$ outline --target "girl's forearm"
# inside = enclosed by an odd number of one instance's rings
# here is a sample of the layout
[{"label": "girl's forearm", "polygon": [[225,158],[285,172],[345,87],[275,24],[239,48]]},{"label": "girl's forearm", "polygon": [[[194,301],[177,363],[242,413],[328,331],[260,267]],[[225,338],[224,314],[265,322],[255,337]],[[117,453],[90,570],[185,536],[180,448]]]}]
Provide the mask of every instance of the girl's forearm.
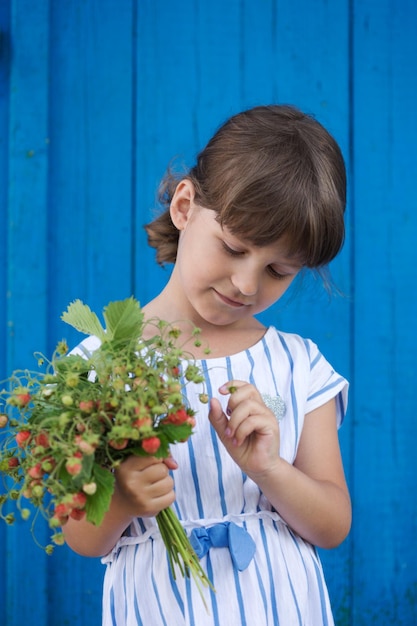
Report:
[{"label": "girl's forearm", "polygon": [[346,537],[350,529],[351,521],[351,505],[348,490],[332,482],[317,480],[305,474],[281,458],[276,467],[267,474],[262,476],[252,476],[253,480],[257,483],[265,496],[283,519],[295,532],[312,544],[322,548],[333,548],[340,544]]}]

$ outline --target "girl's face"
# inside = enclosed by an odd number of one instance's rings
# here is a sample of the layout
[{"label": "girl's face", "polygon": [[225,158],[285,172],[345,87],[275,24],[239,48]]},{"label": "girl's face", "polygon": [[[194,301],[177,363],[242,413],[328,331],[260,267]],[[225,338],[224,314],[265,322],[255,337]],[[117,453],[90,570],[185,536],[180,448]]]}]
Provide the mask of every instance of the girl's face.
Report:
[{"label": "girl's face", "polygon": [[173,220],[180,232],[177,259],[174,272],[177,278],[178,303],[187,317],[200,325],[202,321],[215,325],[241,324],[245,320],[265,310],[281,297],[301,269],[301,265],[293,258],[289,258],[285,244],[282,240],[270,245],[259,247],[254,246],[230,233],[227,228],[222,228],[216,220],[216,212],[200,207],[191,200],[187,210],[187,203],[182,203],[180,212],[176,213],[174,200],[171,210]]}]

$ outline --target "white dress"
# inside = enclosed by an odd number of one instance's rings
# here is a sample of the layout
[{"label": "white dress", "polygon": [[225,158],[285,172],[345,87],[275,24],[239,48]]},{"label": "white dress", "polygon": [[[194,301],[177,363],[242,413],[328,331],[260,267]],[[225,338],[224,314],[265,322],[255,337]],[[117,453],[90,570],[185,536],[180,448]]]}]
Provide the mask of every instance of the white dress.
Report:
[{"label": "white dress", "polygon": [[[204,606],[193,579],[184,579],[178,571],[175,581],[171,575],[165,549],[154,518],[137,519],[103,562],[106,566],[103,601],[103,626],[325,626],[334,624],[321,565],[315,548],[293,532],[273,509],[254,482],[248,478],[232,460],[219,440],[207,417],[208,407],[199,402],[198,397],[201,387],[189,383],[186,388],[187,399],[191,407],[197,411],[195,432],[187,442],[173,446],[172,453],[179,466],[173,473],[176,493],[175,509],[189,535],[195,528],[209,529],[219,524],[226,529],[232,523],[248,532],[255,548],[253,557],[245,543],[239,552],[250,561],[239,570],[234,564],[236,559],[229,547],[211,547],[201,561],[217,592],[204,588],[208,611]],[[205,389],[209,396],[218,396],[225,407],[227,399],[216,392],[226,380],[236,379],[252,382],[271,405],[280,421],[281,456],[291,463],[295,460],[305,415],[336,396],[339,426],[345,413],[348,387],[346,380],[336,373],[311,341],[270,327],[262,339],[251,348],[229,357],[208,359],[200,362],[206,378]]]}]

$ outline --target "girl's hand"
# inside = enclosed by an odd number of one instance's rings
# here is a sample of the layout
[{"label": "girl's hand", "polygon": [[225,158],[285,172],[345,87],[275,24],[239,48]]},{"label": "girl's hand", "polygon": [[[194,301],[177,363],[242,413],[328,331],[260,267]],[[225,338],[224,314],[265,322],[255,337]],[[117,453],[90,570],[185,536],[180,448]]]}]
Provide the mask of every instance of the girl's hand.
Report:
[{"label": "girl's hand", "polygon": [[155,515],[163,509],[171,505],[175,499],[175,495],[173,487],[174,483],[169,473],[169,469],[176,469],[177,463],[170,457],[166,459],[158,459],[154,457],[142,457],[130,456],[115,471],[116,482],[115,495],[127,514],[133,517],[147,517]]},{"label": "girl's hand", "polygon": [[245,473],[256,481],[256,476],[270,472],[280,461],[279,452],[280,438],[278,421],[272,411],[266,407],[260,394],[254,386],[246,382],[232,380],[224,384],[218,391],[223,395],[231,394],[229,400],[226,411],[227,415],[223,412],[219,401],[213,397],[210,404],[209,418],[211,423],[228,452],[233,459]]}]

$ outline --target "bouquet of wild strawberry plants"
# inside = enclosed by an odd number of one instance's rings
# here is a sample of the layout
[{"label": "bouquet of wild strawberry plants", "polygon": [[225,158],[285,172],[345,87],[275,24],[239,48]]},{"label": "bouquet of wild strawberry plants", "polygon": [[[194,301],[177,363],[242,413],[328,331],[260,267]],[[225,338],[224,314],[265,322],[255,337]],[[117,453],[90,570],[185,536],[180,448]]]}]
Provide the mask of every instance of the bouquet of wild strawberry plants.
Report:
[{"label": "bouquet of wild strawberry plants", "polygon": [[[29,502],[48,520],[52,535],[52,543],[45,548],[51,553],[54,544],[65,543],[61,528],[71,518],[78,520],[84,518],[99,526],[111,502],[115,479],[114,471],[123,460],[131,455],[150,455],[162,458],[169,456],[169,444],[187,440],[195,424],[193,411],[185,405],[180,381],[182,374],[186,381],[202,382],[200,372],[192,360],[185,360],[178,342],[179,330],[162,321],[155,321],[155,334],[150,340],[143,337],[144,317],[139,304],[133,297],[123,301],[111,302],[104,310],[105,329],[90,308],[78,300],[71,304],[62,316],[63,320],[85,334],[98,336],[101,345],[91,353],[68,355],[66,341],[59,342],[51,360],[39,357],[39,371],[16,371],[7,382],[7,388],[0,390],[0,426],[5,433],[0,448],[0,469],[4,477],[4,493],[0,493],[0,516],[9,524],[13,523],[16,513],[26,520],[32,514]],[[178,565],[182,575],[193,576],[197,583],[210,584],[174,511],[169,508],[160,512],[156,517],[162,537],[167,548],[172,571],[175,578],[174,564]],[[200,342],[196,328],[196,345]]]}]

